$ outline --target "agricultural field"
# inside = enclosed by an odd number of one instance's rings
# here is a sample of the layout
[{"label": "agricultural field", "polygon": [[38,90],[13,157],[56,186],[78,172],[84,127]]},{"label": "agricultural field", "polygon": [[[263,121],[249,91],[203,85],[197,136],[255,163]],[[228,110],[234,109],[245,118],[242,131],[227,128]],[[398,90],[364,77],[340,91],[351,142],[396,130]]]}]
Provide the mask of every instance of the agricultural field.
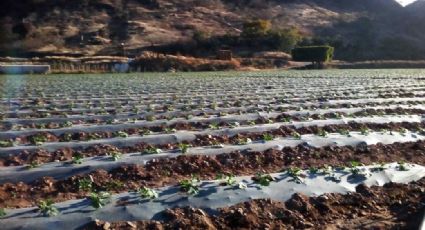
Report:
[{"label": "agricultural field", "polygon": [[86,75],[0,76],[0,229],[214,229],[247,228],[256,229],[311,229],[315,228],[346,229],[416,229],[425,228],[425,70],[327,70],[318,71],[181,73]]}]

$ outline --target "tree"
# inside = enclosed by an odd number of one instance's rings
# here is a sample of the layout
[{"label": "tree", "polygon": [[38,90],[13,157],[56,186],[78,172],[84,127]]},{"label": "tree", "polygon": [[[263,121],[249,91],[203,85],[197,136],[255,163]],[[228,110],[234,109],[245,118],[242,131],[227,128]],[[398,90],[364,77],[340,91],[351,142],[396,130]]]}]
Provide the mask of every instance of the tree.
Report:
[{"label": "tree", "polygon": [[271,48],[287,52],[291,51],[300,40],[301,42],[302,36],[298,29],[294,28],[288,28],[286,29],[285,29],[269,31],[267,36],[267,40]]},{"label": "tree", "polygon": [[320,68],[322,67],[324,62],[327,62],[332,60],[334,52],[334,48],[330,46],[306,46],[304,47],[298,47],[293,49],[292,52],[292,57],[294,61],[307,62],[312,62],[314,66]]},{"label": "tree", "polygon": [[257,20],[248,21],[243,24],[243,30],[241,36],[246,39],[256,39],[256,38],[265,36],[270,30],[271,28],[271,22],[268,20],[257,19]]}]

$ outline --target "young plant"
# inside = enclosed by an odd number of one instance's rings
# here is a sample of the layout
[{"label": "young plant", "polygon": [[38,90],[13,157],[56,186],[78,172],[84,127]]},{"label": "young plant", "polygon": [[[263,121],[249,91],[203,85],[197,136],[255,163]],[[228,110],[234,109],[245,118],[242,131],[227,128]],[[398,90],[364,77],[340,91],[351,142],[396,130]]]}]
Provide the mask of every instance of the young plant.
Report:
[{"label": "young plant", "polygon": [[301,135],[297,132],[295,131],[291,133],[291,137],[292,136],[296,139],[301,139]]},{"label": "young plant", "polygon": [[114,133],[114,137],[128,138],[127,137],[129,136],[128,133],[127,133],[123,131],[119,131]]},{"label": "young plant", "polygon": [[292,168],[290,168],[287,170],[288,176],[289,176],[293,179],[290,180],[293,181],[298,184],[303,183],[303,181],[302,177],[304,177],[303,173],[302,175],[302,170],[300,168],[296,167]]},{"label": "young plant", "polygon": [[36,145],[38,146],[43,144],[43,143],[47,142],[47,137],[45,135],[41,134],[37,134],[32,136],[31,136],[27,139],[29,140],[31,144]]},{"label": "young plant", "polygon": [[113,151],[108,154],[106,154],[112,157],[110,158],[114,161],[118,161],[121,157],[122,159],[122,155],[123,155],[121,152],[117,151]]},{"label": "young plant", "polygon": [[400,161],[399,163],[398,161],[397,169],[400,171],[407,171],[409,170],[405,162],[404,161]]},{"label": "young plant", "polygon": [[146,148],[142,153],[142,155],[153,154],[158,154],[162,153],[162,150],[161,149],[150,146],[151,147]]},{"label": "young plant", "polygon": [[274,180],[272,176],[267,174],[257,173],[255,177],[253,178],[254,182],[255,182],[261,185],[262,186],[269,186],[272,181],[274,181]]},{"label": "young plant", "polygon": [[328,132],[322,129],[321,128],[318,132],[318,135],[322,137],[326,137],[330,134]]},{"label": "young plant", "polygon": [[93,181],[92,177],[88,178],[83,178],[78,180],[78,189],[81,191],[92,191],[93,187]]},{"label": "young plant", "polygon": [[158,193],[155,190],[145,187],[141,188],[136,192],[140,195],[141,198],[146,199],[152,200],[157,198],[159,197]]},{"label": "young plant", "polygon": [[215,130],[219,129],[219,124],[217,123],[212,123],[210,124],[209,125],[209,129]]},{"label": "young plant", "polygon": [[27,169],[33,169],[39,167],[40,165],[37,161],[33,161],[31,162],[27,165]]},{"label": "young plant", "polygon": [[38,204],[38,208],[40,213],[44,216],[49,216],[49,217],[58,215],[59,213],[58,209],[52,205],[54,204],[52,200],[48,199],[49,200],[41,200]]},{"label": "young plant", "polygon": [[268,141],[272,141],[274,138],[272,134],[270,134],[266,133],[262,135],[262,140],[266,142]]},{"label": "young plant", "polygon": [[380,164],[372,168],[371,170],[375,172],[384,171],[386,168],[384,163],[380,163]]},{"label": "young plant", "polygon": [[111,194],[107,192],[97,192],[99,193],[92,192],[89,197],[88,197],[91,202],[92,206],[97,209],[101,208],[106,205],[106,204],[110,202]]},{"label": "young plant", "polygon": [[192,178],[190,179],[186,179],[179,182],[181,190],[189,194],[190,195],[195,195],[199,193],[199,185],[198,185],[200,181],[197,177],[192,176]]},{"label": "young plant", "polygon": [[82,154],[78,153],[76,153],[72,158],[72,159],[71,163],[74,164],[82,164],[83,156]]},{"label": "young plant", "polygon": [[234,175],[228,174],[230,175],[227,175],[221,178],[224,181],[220,184],[222,185],[227,186],[232,186],[236,184],[236,180]]},{"label": "young plant", "polygon": [[351,136],[349,131],[346,129],[341,129],[337,132],[339,132],[339,134],[349,137]]},{"label": "young plant", "polygon": [[168,134],[173,133],[175,133],[177,130],[176,129],[167,127],[167,128],[164,129],[164,132]]},{"label": "young plant", "polygon": [[182,154],[186,154],[188,150],[191,146],[191,145],[183,143],[179,143],[178,146],[178,147]]},{"label": "young plant", "polygon": [[13,147],[13,141],[8,140],[6,141],[0,141],[0,147],[4,148],[9,147]]},{"label": "young plant", "polygon": [[237,140],[237,144],[240,145],[245,145],[253,143],[251,142],[253,141],[249,138],[240,138]]},{"label": "young plant", "polygon": [[360,131],[362,135],[366,135],[365,136],[369,135],[370,130],[366,127],[362,127]]}]

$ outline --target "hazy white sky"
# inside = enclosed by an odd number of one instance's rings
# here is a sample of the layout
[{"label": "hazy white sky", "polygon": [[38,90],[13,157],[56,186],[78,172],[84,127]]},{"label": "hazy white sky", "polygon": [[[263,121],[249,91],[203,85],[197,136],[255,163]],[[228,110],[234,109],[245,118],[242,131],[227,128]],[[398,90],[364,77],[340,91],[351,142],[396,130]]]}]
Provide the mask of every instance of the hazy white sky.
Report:
[{"label": "hazy white sky", "polygon": [[397,0],[400,4],[404,6],[409,4],[417,0]]}]

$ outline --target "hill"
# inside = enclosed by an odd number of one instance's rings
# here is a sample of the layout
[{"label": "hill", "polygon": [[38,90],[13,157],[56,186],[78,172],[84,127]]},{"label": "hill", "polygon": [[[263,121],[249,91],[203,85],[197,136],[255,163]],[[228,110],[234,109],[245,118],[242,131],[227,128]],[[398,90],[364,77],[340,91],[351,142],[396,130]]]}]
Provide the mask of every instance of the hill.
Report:
[{"label": "hill", "polygon": [[[19,0],[2,0],[0,4],[0,55],[23,56],[55,54],[82,55],[136,55],[144,50],[160,50],[164,52],[181,52],[196,56],[209,55],[213,52],[208,46],[201,49],[181,49],[194,41],[194,37],[200,34],[207,37],[238,36],[245,22],[255,18],[271,20],[274,29],[296,27],[306,39],[302,42],[310,44],[326,43],[336,46],[336,58],[349,60],[384,59],[425,59],[425,22],[423,13],[424,0],[403,8],[394,0],[178,0]],[[250,47],[232,47],[242,55],[250,51]],[[257,46],[255,51],[267,50],[267,47]]]}]

